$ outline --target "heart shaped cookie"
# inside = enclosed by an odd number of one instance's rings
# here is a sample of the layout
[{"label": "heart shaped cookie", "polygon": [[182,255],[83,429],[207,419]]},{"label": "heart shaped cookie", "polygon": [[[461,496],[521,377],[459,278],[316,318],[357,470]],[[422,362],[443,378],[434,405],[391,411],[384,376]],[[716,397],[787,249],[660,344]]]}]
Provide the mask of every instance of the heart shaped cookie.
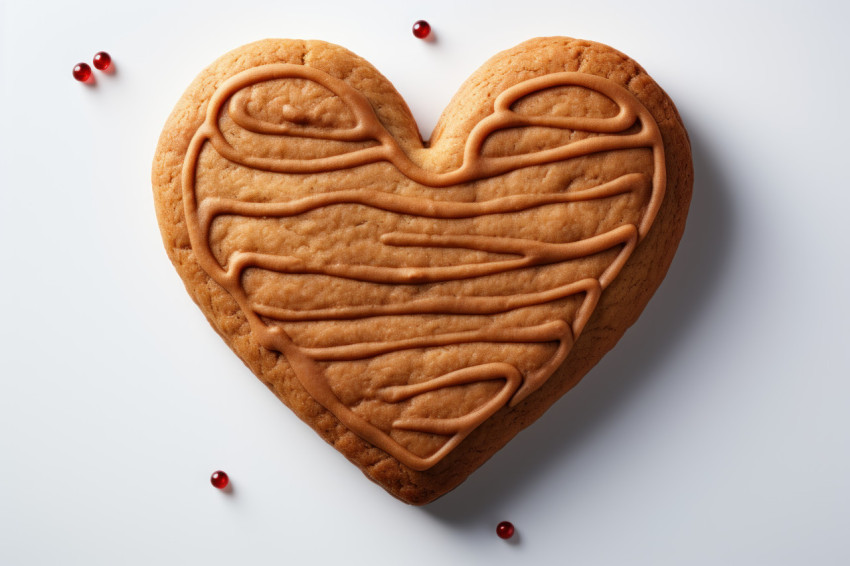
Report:
[{"label": "heart shaped cookie", "polygon": [[408,108],[390,83],[365,61],[340,47],[317,41],[268,40],[242,47],[219,59],[193,82],[166,123],[154,160],[153,183],[158,216],[167,251],[191,295],[216,330],[244,362],[288,406],[376,482],[407,503],[423,504],[449,491],[569,389],[614,345],[637,317],[664,276],[684,227],[693,177],[687,136],[672,101],[633,60],[604,45],[565,38],[534,39],[492,58],[465,83],[445,111],[428,145],[423,143]]}]

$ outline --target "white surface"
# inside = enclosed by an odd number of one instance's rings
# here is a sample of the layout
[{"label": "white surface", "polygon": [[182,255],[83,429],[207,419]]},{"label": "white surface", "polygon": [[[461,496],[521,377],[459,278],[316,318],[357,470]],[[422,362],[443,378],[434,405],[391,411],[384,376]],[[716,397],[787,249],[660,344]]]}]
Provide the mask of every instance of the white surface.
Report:
[{"label": "white surface", "polygon": [[[634,2],[386,2],[203,2],[149,1],[126,7],[119,2],[37,3],[18,0],[0,7],[2,134],[0,141],[0,240],[3,249],[0,310],[0,564],[577,564],[768,565],[850,563],[850,397],[847,138],[850,46],[847,3]],[[636,58],[677,102],[692,139],[697,180],[688,228],[670,274],[638,323],[582,384],[451,494],[425,508],[405,507],[371,483],[281,405],[222,343],[185,293],[161,246],[148,177],[156,140],[169,111],[197,72],[227,50],[264,37],[320,38],[346,46],[374,63],[404,95],[426,133],[461,82],[493,53],[539,35],[571,35],[608,43]],[[88,89],[71,79],[71,67],[103,48],[113,54],[118,70]],[[418,18],[430,20],[439,40],[434,45],[414,39],[408,28]],[[228,471],[236,488],[230,496],[213,489],[207,479],[215,468]],[[495,524],[504,518],[514,522],[520,535],[510,545],[494,536]]]}]

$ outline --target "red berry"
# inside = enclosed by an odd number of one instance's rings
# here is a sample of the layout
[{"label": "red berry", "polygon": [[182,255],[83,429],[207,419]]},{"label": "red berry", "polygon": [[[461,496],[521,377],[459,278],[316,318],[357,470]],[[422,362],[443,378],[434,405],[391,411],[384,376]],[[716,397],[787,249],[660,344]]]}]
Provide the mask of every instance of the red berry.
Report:
[{"label": "red berry", "polygon": [[415,22],[412,29],[414,36],[420,39],[425,39],[429,35],[431,31],[431,27],[428,21],[420,20]]},{"label": "red berry", "polygon": [[91,77],[92,71],[89,65],[85,63],[79,63],[74,67],[73,72],[73,76],[77,81],[84,82],[88,81]]},{"label": "red berry", "polygon": [[515,530],[513,524],[507,521],[502,521],[504,522],[499,523],[496,529],[496,532],[499,537],[503,539],[507,539],[511,538],[514,534]]},{"label": "red berry", "polygon": [[222,489],[226,488],[229,483],[229,479],[227,474],[222,471],[215,471],[211,476],[210,480],[212,485],[218,489]]},{"label": "red berry", "polygon": [[106,52],[102,51],[95,54],[93,58],[93,63],[95,68],[102,71],[106,70],[110,67],[111,63],[111,56]]}]

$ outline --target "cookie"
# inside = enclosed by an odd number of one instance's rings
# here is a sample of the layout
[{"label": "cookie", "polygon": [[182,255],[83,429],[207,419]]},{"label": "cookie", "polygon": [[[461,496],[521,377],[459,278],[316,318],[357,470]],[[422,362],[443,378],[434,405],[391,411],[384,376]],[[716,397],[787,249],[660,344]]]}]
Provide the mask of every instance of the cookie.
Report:
[{"label": "cookie", "polygon": [[451,490],[581,379],[634,322],[665,275],[684,228],[694,178],[687,135],[672,101],[635,61],[605,45],[567,38],[536,38],[495,56],[467,80],[445,110],[428,144],[422,140],[408,107],[388,80],[363,59],[338,46],[318,41],[266,40],[241,47],[212,63],[188,88],[164,126],[153,164],[154,197],[165,248],[190,294],[214,328],[240,358],[287,406],[375,482],[407,503],[424,504]]}]

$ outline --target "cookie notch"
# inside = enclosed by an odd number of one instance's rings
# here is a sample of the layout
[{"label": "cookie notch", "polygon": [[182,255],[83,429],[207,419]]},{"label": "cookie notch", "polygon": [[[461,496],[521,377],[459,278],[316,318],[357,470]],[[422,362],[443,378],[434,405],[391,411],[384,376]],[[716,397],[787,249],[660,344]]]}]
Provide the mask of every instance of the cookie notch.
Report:
[{"label": "cookie notch", "polygon": [[[590,317],[603,290],[615,279],[637,244],[648,233],[663,199],[666,184],[664,146],[655,120],[633,95],[607,78],[576,72],[551,73],[510,86],[495,99],[492,113],[477,124],[468,135],[460,168],[444,173],[422,168],[411,160],[379,120],[366,97],[343,81],[312,67],[280,63],[251,68],[228,79],[213,93],[203,125],[194,133],[182,167],[183,204],[192,248],[202,269],[236,300],[249,322],[253,336],[263,347],[282,353],[309,394],[355,433],[414,470],[427,470],[441,460],[473,430],[503,407],[516,405],[544,383],[562,363]],[[379,237],[382,246],[471,250],[497,256],[495,260],[457,265],[392,267],[352,263],[321,265],[289,254],[234,251],[223,263],[211,246],[210,236],[216,219],[230,216],[256,219],[291,218],[330,206],[361,206],[393,214],[447,220],[509,214],[547,206],[570,206],[575,203],[604,202],[625,195],[641,195],[639,219],[577,241],[554,243],[513,237],[388,232]],[[425,187],[440,189],[507,175],[518,170],[624,149],[645,148],[652,152],[653,172],[648,184],[644,173],[628,173],[590,188],[546,193],[517,194],[479,201],[461,202],[355,188],[268,202],[256,202],[212,196],[199,199],[195,188],[199,157],[207,143],[226,161],[256,170],[289,175],[321,174],[389,162],[400,175]],[[327,365],[377,357],[403,350],[423,350],[484,342],[526,344],[555,343],[554,353],[533,371],[522,373],[514,364],[495,360],[449,371],[422,381],[385,386],[371,393],[371,402],[396,405],[444,389],[493,382],[502,383],[494,390],[491,386],[485,400],[464,414],[440,419],[414,415],[395,418],[387,431],[345,405],[326,378]],[[245,272],[252,269],[291,275],[316,274],[369,284],[403,286],[443,284],[578,260],[616,250],[601,273],[533,292],[507,295],[460,297],[439,294],[414,301],[302,310],[259,302],[243,285]],[[571,319],[561,318],[530,326],[483,325],[476,329],[386,341],[320,346],[298,345],[284,329],[285,322],[346,321],[428,314],[488,318],[498,314],[581,296]],[[292,79],[311,81],[338,97],[355,118],[353,127],[338,129],[287,121],[269,122],[252,117],[240,92],[262,83]],[[305,159],[261,156],[243,152],[220,129],[224,113],[239,129],[265,136],[327,140],[357,145],[352,151]],[[617,104],[617,115],[605,117],[523,115],[513,109],[517,102],[538,92],[561,87],[579,87],[603,95]],[[576,131],[593,135],[561,146],[517,155],[485,156],[483,150],[488,138],[500,131],[534,127]],[[419,454],[392,436],[403,430],[440,437],[439,449]]]}]

